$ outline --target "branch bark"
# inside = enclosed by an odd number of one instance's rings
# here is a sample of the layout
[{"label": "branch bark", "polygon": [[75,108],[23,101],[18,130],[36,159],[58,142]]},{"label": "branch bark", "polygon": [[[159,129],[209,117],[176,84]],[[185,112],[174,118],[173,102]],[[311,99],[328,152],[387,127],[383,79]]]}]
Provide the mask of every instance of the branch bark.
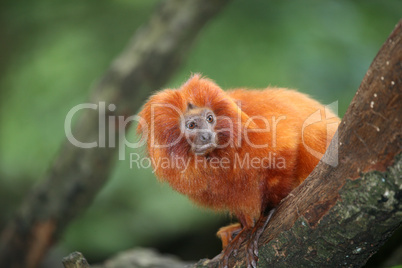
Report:
[{"label": "branch bark", "polygon": [[[325,156],[329,159],[339,159],[339,163],[335,168],[321,161],[307,179],[281,203],[259,242],[259,267],[332,267],[340,265],[344,267],[361,267],[379,248],[401,224],[402,220],[402,70],[402,19],[382,47],[367,72],[338,129],[338,138],[333,140]],[[245,266],[245,241],[239,253],[230,259],[229,267]],[[217,267],[220,255],[211,260],[202,260],[193,267]]]},{"label": "branch bark", "polygon": [[[86,109],[73,129],[74,136],[78,141],[87,142],[99,141],[97,148],[85,149],[74,146],[69,141],[65,142],[45,178],[29,195],[23,202],[15,217],[3,231],[0,240],[0,267],[36,267],[49,248],[58,238],[70,221],[88,206],[109,176],[119,147],[118,137],[123,137],[127,128],[119,129],[112,125],[101,128],[98,111]],[[122,116],[126,119],[137,111],[151,91],[157,89],[163,85],[178,67],[188,53],[189,48],[204,25],[227,4],[229,0],[168,0],[162,2],[151,17],[148,23],[137,31],[127,48],[113,63],[106,73],[92,90],[88,102],[101,105],[100,102],[105,102],[105,107],[113,103],[117,109],[106,109],[106,116]],[[101,131],[107,134],[105,141],[113,140],[117,146],[102,146],[99,136]]]},{"label": "branch bark", "polygon": [[90,268],[90,266],[84,256],[79,252],[73,252],[68,256],[63,258],[62,262],[64,267],[67,268]]},{"label": "branch bark", "polygon": [[131,267],[142,268],[154,267],[163,268],[180,268],[187,267],[190,263],[179,260],[178,258],[170,255],[163,255],[159,253],[152,249],[136,248],[137,249],[128,250],[120,253],[101,264],[89,265],[82,253],[78,252],[74,252],[63,258],[63,264],[65,268],[111,268],[115,267],[124,268],[133,268]]}]

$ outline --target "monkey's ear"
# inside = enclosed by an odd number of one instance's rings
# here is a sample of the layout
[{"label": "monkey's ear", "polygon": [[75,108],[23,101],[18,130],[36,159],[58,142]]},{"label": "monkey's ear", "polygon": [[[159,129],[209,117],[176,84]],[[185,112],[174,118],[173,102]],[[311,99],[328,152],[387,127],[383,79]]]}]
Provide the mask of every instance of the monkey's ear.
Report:
[{"label": "monkey's ear", "polygon": [[197,108],[194,104],[190,103],[188,103],[187,107],[187,111],[189,111],[189,110]]}]

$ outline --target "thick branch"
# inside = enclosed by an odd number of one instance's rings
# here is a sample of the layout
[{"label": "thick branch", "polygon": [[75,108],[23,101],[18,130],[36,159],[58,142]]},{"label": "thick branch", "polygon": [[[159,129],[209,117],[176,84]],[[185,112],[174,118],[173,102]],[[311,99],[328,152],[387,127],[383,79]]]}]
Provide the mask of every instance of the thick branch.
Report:
[{"label": "thick branch", "polygon": [[[363,265],[371,255],[375,253],[384,242],[402,222],[402,81],[402,22],[401,20],[373,61],[338,129],[338,139],[333,139],[325,157],[340,160],[336,168],[321,161],[303,184],[293,191],[281,204],[260,240],[259,249],[259,267],[303,267],[308,266],[331,267],[337,265],[359,267]],[[230,267],[245,265],[245,257],[244,244],[238,255],[231,258]],[[213,260],[201,260],[196,267],[213,267],[218,265],[219,255]]]},{"label": "thick branch", "polygon": [[[112,133],[112,139],[124,134],[126,129],[117,130],[114,124],[104,129],[100,128],[98,112],[86,108],[73,130],[73,135],[78,141],[85,142],[99,141],[98,147],[90,149],[79,148],[66,141],[44,180],[34,189],[23,203],[15,218],[11,221],[2,233],[0,241],[0,267],[36,267],[48,249],[56,240],[67,224],[90,204],[96,194],[108,178],[114,161],[118,146],[112,147],[108,146],[109,136],[105,137],[106,147],[102,148],[99,138],[100,132]],[[116,110],[112,111],[106,109],[106,118],[111,115],[128,117],[137,111],[150,91],[155,90],[162,86],[177,68],[188,53],[189,47],[205,23],[224,7],[229,0],[168,0],[162,2],[146,25],[139,29],[131,42],[122,54],[118,57],[98,84],[93,88],[89,101],[96,104],[102,102],[116,104]]]}]

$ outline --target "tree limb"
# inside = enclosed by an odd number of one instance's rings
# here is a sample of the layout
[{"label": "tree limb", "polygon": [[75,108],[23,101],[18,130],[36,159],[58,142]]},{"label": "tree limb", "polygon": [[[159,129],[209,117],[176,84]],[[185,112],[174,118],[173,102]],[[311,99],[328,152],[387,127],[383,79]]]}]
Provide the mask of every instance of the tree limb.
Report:
[{"label": "tree limb", "polygon": [[130,268],[134,267],[137,268],[146,268],[150,267],[161,268],[181,268],[186,267],[189,263],[179,260],[176,256],[164,255],[160,254],[153,249],[135,248],[137,249],[128,250],[120,253],[104,262],[103,264],[92,265],[91,268]]},{"label": "tree limb", "polygon": [[73,252],[68,256],[63,258],[62,262],[65,268],[88,268],[90,267],[87,261],[83,255],[79,252]]},{"label": "tree limb", "polygon": [[[367,72],[338,129],[338,139],[332,141],[325,157],[340,160],[336,168],[321,161],[307,179],[286,198],[281,203],[259,242],[259,267],[329,267],[340,266],[361,267],[368,260],[402,223],[402,65],[402,19],[382,47]],[[229,267],[245,266],[245,242],[237,255],[231,257]],[[217,267],[220,255],[211,260],[202,260],[193,267]]]},{"label": "tree limb", "polygon": [[[58,238],[70,221],[86,208],[92,201],[109,176],[118,149],[118,140],[115,147],[106,146],[89,149],[78,148],[66,141],[44,179],[29,195],[23,202],[14,219],[7,225],[0,238],[0,267],[36,267],[49,248]],[[116,109],[112,111],[106,109],[106,116],[122,116],[126,118],[137,111],[151,91],[157,89],[163,85],[178,67],[188,53],[190,46],[205,23],[221,10],[229,0],[168,0],[162,2],[150,19],[148,23],[137,31],[133,39],[126,49],[113,63],[107,72],[93,88],[89,99],[90,103],[98,104],[104,101],[106,106],[111,103],[116,105]],[[74,128],[73,133],[77,140],[83,142],[92,142],[98,140],[100,129],[98,110],[85,109]],[[121,137],[127,129],[118,129],[112,125],[103,129],[108,134],[111,129],[113,137]],[[105,141],[110,141],[107,135]]]}]

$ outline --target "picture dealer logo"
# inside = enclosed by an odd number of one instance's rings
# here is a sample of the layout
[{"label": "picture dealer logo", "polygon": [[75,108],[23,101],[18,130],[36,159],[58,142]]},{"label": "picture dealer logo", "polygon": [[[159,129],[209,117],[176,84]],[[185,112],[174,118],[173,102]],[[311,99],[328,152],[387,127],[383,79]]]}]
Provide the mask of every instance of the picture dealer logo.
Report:
[{"label": "picture dealer logo", "polygon": [[[97,104],[91,103],[85,103],[74,106],[67,114],[65,119],[64,126],[66,136],[70,143],[75,146],[83,149],[100,148],[116,148],[118,152],[118,160],[126,160],[126,149],[129,148],[135,149],[142,148],[148,143],[151,148],[166,147],[172,146],[181,139],[186,138],[182,135],[166,144],[157,144],[155,138],[154,127],[155,122],[152,120],[150,125],[144,125],[146,121],[141,119],[138,115],[125,116],[114,114],[117,107],[113,104],[106,105],[105,101]],[[338,103],[337,101],[325,106],[325,110],[318,110],[308,116],[301,127],[300,136],[302,147],[313,156],[325,163],[332,166],[337,166],[338,162],[338,139],[336,130],[339,122],[336,116],[338,109]],[[265,127],[252,131],[246,130],[236,136],[239,140],[235,143],[239,145],[246,143],[249,146],[257,149],[262,148],[270,147],[274,149],[278,147],[281,140],[277,131],[281,124],[285,124],[288,119],[285,114],[280,116],[274,116],[268,119],[260,116],[249,117],[249,120],[254,120],[263,121]],[[253,167],[257,165],[262,168],[279,168],[286,165],[278,154],[272,152],[268,155],[257,159],[253,157],[244,157],[236,159],[230,163],[223,156],[219,159],[207,160],[208,164],[223,168],[229,168],[236,164],[242,168]],[[332,144],[325,154],[314,149],[314,144],[306,144],[306,135],[309,135],[308,127],[318,123],[324,123],[327,129],[327,133],[336,133],[332,138]],[[138,153],[130,153],[130,167],[135,168],[162,167],[175,164],[185,170],[187,159],[175,159],[173,155],[170,159],[160,159],[156,162]],[[95,127],[98,132],[90,137],[86,136],[90,131],[81,131],[84,129],[73,129],[73,119],[78,113],[85,114],[85,116],[92,115],[96,121]],[[127,133],[128,125],[141,124],[142,128],[150,131],[149,142],[146,134],[134,141],[127,139]],[[269,132],[271,139],[265,144],[253,144],[249,136],[254,132]],[[230,133],[236,132],[235,123],[232,119],[218,116],[217,120],[226,120],[231,122],[226,130]],[[220,144],[216,149],[221,149],[227,146],[234,146],[228,142],[227,144]],[[168,107],[174,109],[182,119],[184,117],[180,110],[175,107]],[[331,138],[327,136],[326,140],[327,146],[331,142]],[[151,118],[154,118],[153,111],[155,110],[151,109]],[[79,126],[86,128],[91,128],[91,126]],[[206,163],[199,162],[200,167]],[[130,134],[131,137],[136,135]]]}]

